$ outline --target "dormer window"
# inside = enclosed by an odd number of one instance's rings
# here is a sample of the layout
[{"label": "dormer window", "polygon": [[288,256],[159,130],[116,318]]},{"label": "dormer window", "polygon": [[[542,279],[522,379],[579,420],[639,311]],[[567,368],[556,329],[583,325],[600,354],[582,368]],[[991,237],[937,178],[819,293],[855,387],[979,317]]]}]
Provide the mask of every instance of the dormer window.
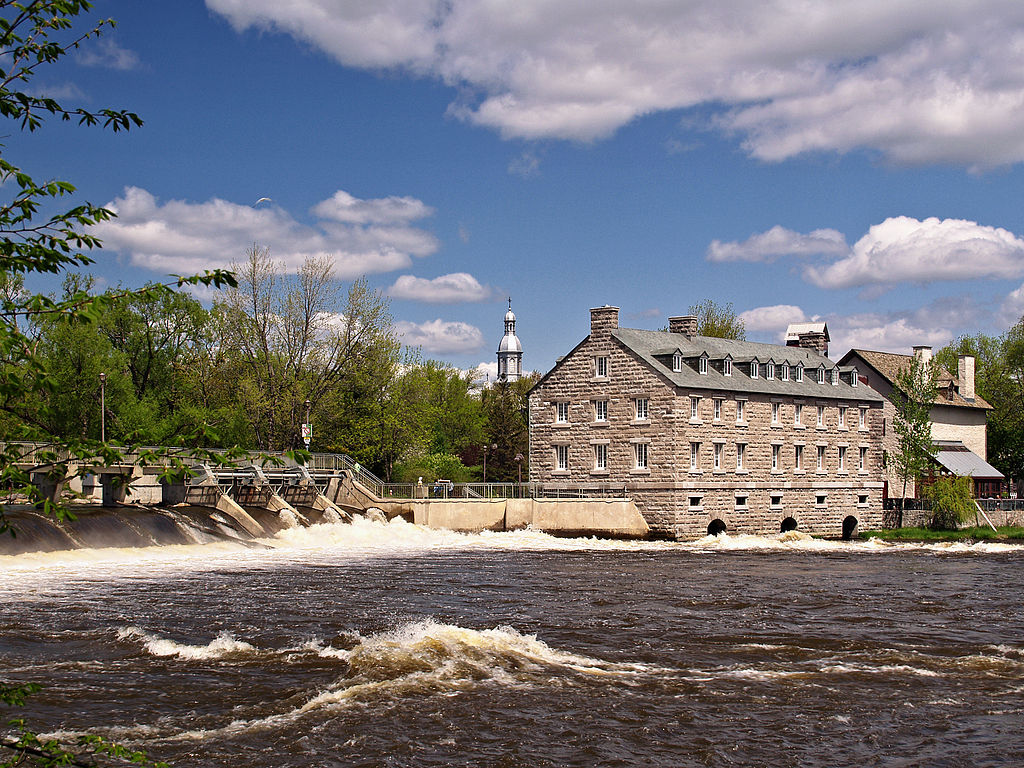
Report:
[{"label": "dormer window", "polygon": [[775,364],[772,362],[768,362],[766,365],[766,379],[770,380],[774,380],[775,376]]},{"label": "dormer window", "polygon": [[759,378],[759,362],[755,360],[750,363],[750,378],[755,379]]},{"label": "dormer window", "polygon": [[851,380],[850,382],[852,387],[858,386],[858,372],[856,368],[853,368],[851,374]]},{"label": "dormer window", "polygon": [[839,381],[839,369],[834,367],[831,371],[831,383],[833,386],[838,385]]},{"label": "dormer window", "polygon": [[700,375],[707,375],[708,369],[708,360],[706,356],[701,356],[698,361],[698,371]]},{"label": "dormer window", "polygon": [[804,368],[802,364],[798,363],[795,370],[795,382],[803,382],[803,374]]},{"label": "dormer window", "polygon": [[732,360],[729,358],[724,358],[723,373],[726,376],[732,376]]},{"label": "dormer window", "polygon": [[790,367],[788,363],[783,363],[781,367],[781,380],[788,381],[790,377]]},{"label": "dormer window", "polygon": [[676,352],[673,356],[672,361],[672,370],[675,372],[680,372],[682,369],[683,359],[681,353]]},{"label": "dormer window", "polygon": [[817,370],[817,378],[818,384],[825,384],[825,370],[824,366],[819,366]]}]

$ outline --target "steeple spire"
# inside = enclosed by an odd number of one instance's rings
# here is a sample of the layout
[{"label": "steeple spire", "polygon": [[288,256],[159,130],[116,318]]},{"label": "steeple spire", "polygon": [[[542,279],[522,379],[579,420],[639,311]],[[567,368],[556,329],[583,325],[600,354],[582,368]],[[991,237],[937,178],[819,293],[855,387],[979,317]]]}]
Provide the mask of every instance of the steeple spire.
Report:
[{"label": "steeple spire", "polygon": [[504,322],[504,335],[499,345],[497,353],[498,363],[498,381],[513,381],[519,379],[522,375],[522,346],[515,332],[516,317],[511,308],[511,297],[508,297],[508,310],[505,315]]}]

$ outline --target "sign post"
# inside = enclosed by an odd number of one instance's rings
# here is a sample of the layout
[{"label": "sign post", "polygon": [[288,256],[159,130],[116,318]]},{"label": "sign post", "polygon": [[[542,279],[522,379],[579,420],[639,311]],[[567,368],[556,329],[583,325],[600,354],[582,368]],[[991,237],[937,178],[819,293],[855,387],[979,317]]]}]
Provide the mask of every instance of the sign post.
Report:
[{"label": "sign post", "polygon": [[301,425],[301,434],[306,446],[307,451],[309,449],[312,437],[312,423],[305,423]]}]

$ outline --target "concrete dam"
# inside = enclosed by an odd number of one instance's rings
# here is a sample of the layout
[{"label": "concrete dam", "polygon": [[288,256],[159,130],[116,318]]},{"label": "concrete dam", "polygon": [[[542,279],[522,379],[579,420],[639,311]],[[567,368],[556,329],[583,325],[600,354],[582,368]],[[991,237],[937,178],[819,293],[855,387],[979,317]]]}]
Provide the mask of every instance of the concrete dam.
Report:
[{"label": "concrete dam", "polygon": [[85,475],[69,472],[66,480],[56,481],[40,473],[39,484],[52,501],[60,498],[72,516],[56,517],[27,504],[8,503],[5,514],[16,535],[0,537],[0,555],[82,548],[158,546],[232,540],[260,547],[259,539],[274,536],[285,528],[347,522],[357,515],[387,521],[398,517],[418,525],[462,532],[503,531],[533,527],[555,535],[642,538],[650,531],[641,513],[629,498],[556,498],[483,495],[466,488],[463,498],[451,498],[446,485],[443,497],[432,497],[425,486],[388,486],[345,456],[317,454],[309,465],[259,466],[255,464],[225,468],[195,465],[187,476],[169,480],[161,475],[167,467],[142,466],[129,460],[112,467],[93,468]]}]

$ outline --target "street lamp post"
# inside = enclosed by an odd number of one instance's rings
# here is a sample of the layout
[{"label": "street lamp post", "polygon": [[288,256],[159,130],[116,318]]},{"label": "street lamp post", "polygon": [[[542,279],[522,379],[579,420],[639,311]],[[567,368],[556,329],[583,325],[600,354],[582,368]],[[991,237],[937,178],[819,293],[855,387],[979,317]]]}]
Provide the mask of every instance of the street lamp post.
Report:
[{"label": "street lamp post", "polygon": [[524,457],[521,453],[517,453],[513,459],[517,462],[518,482],[521,486],[522,480],[522,464]]},{"label": "street lamp post", "polygon": [[305,405],[306,415],[304,435],[304,441],[308,451],[310,447],[312,434],[311,425],[311,401],[307,399],[304,404]]},{"label": "street lamp post", "polygon": [[486,484],[487,455],[488,451],[488,446],[484,444],[483,449],[483,483]]},{"label": "street lamp post", "polygon": [[101,387],[101,442],[105,442],[105,383],[107,376],[106,374],[101,372],[99,376]]}]

